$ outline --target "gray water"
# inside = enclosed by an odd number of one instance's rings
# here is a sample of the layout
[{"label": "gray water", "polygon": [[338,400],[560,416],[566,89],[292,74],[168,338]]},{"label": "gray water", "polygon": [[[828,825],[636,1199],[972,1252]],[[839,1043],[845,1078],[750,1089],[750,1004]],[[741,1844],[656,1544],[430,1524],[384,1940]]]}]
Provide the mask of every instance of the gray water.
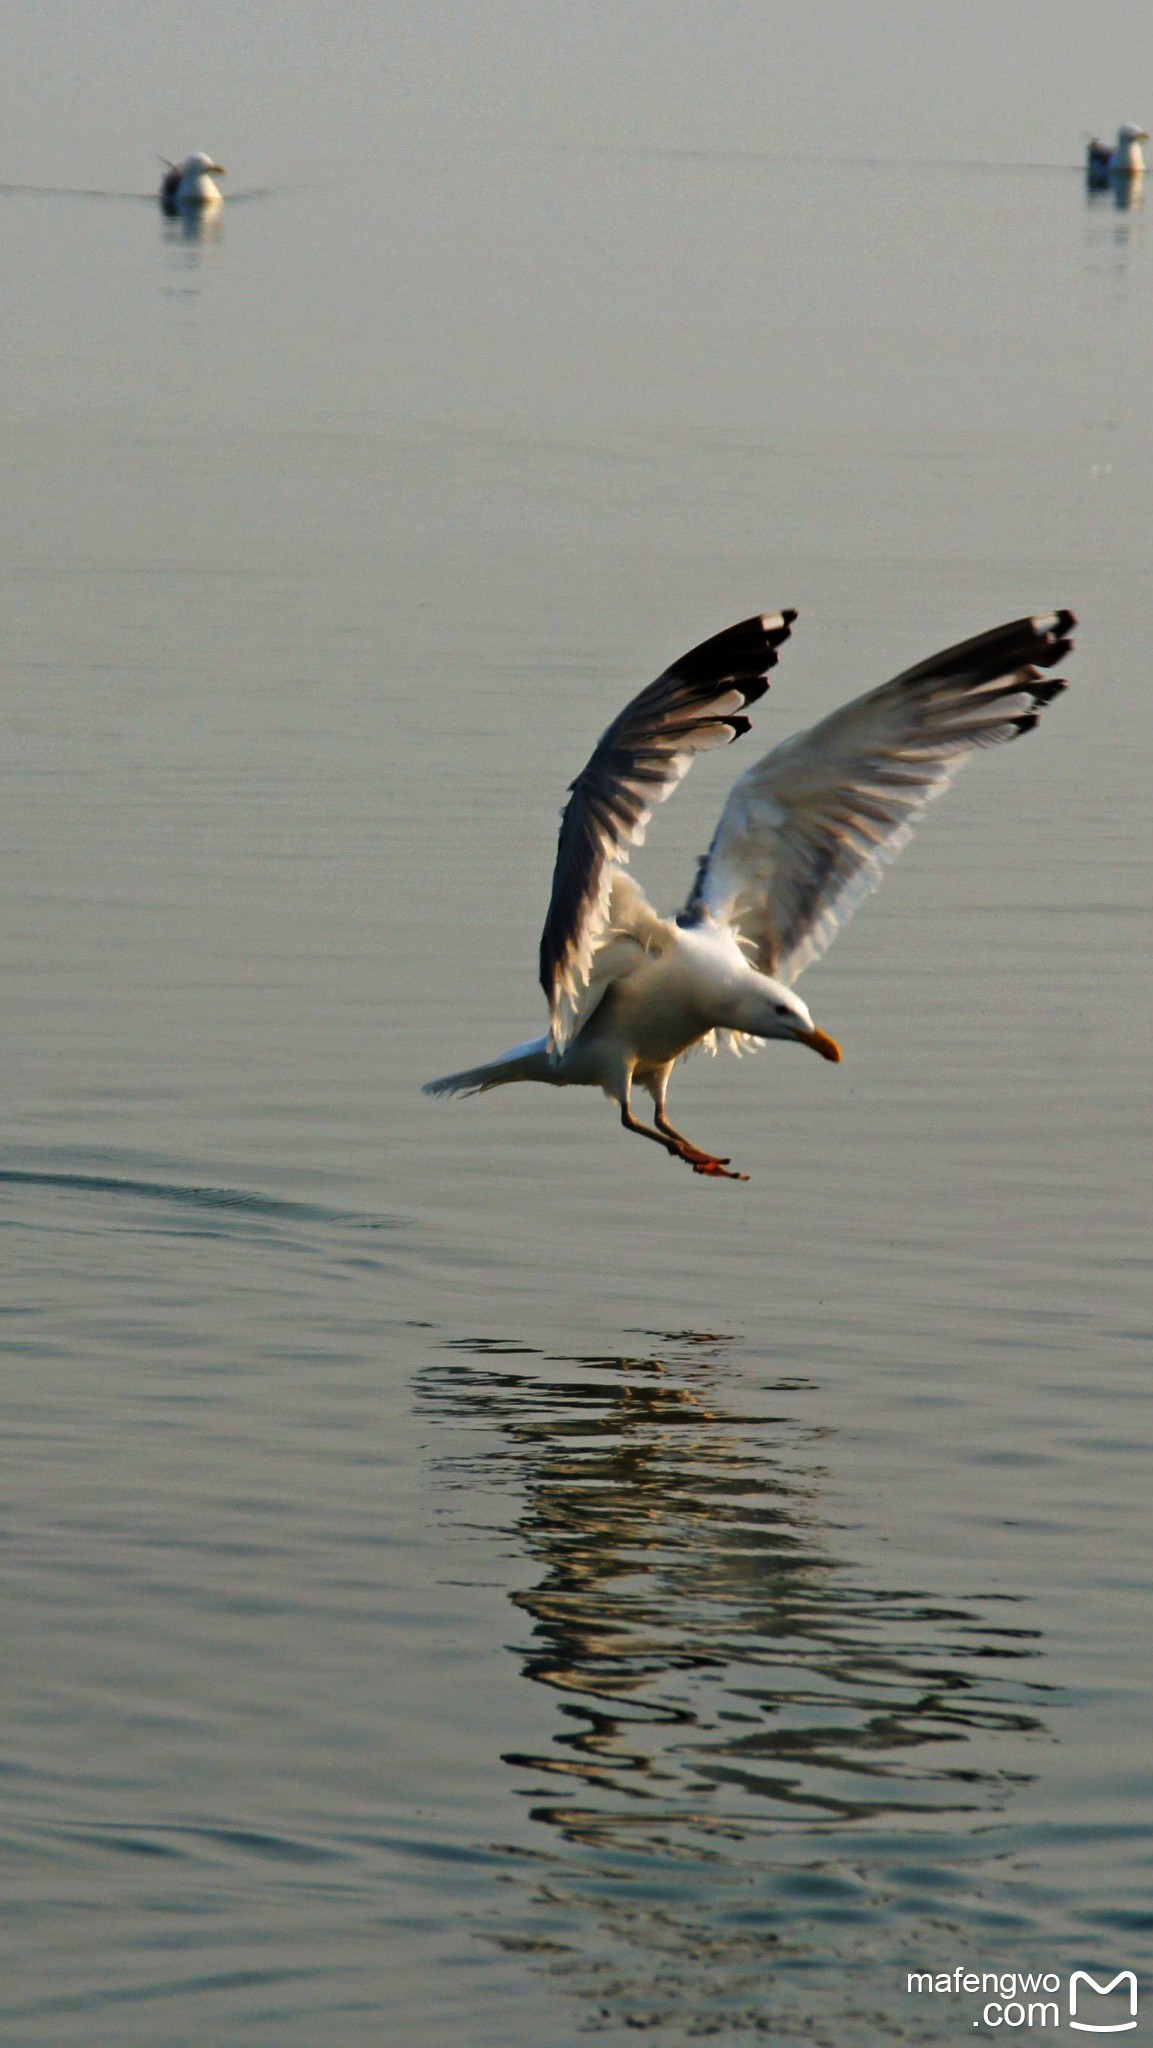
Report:
[{"label": "gray water", "polygon": [[[1075,169],[774,160],[750,150],[453,146],[399,148],[379,182],[244,189],[200,238],[130,196],[0,193],[0,273],[9,310],[0,538],[4,606],[4,1319],[3,2039],[91,2047],[551,2047],[589,2037],[861,2044],[962,2039],[981,2002],[906,1994],[907,1971],[1150,1968],[1148,1124],[1150,217],[1087,200]],[[533,964],[563,788],[623,698],[693,642],[760,607],[801,610],[757,730],[777,737],[942,644],[1022,612],[1071,604],[1083,620],[1063,697],[1031,740],[975,764],[802,993],[846,1051],[839,1070],[786,1049],[685,1067],[673,1093],[677,1121],[751,1173],[747,1187],[703,1182],[623,1134],[599,1097],[529,1090],[433,1106],[418,1085],[542,1028]],[[709,832],[737,757],[711,755],[658,820],[637,871],[673,905]]]}]

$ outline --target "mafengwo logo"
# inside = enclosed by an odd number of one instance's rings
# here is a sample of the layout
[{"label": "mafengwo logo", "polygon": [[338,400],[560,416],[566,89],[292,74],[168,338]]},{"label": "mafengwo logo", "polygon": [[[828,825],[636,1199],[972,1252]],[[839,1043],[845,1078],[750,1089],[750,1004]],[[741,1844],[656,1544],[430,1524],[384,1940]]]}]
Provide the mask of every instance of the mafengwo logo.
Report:
[{"label": "mafengwo logo", "polygon": [[[1121,1971],[1107,1984],[1099,1983],[1084,1970],[1075,1970],[1070,1977],[1068,1991],[1070,2027],[1080,2031],[1095,2033],[1115,2033],[1133,2030],[1137,2025],[1138,1992],[1135,1974],[1131,1971]],[[1126,1988],[1129,2016],[1125,2019],[1104,2022],[1096,2016],[1101,2011],[1092,1996],[1106,1997],[1122,1986]],[[1083,2016],[1078,2016],[1079,1999]]]},{"label": "mafengwo logo", "polygon": [[1083,1968],[1072,1971],[1064,1988],[1059,1972],[977,1971],[958,1966],[950,1972],[909,1972],[905,1989],[911,1995],[979,1997],[979,2017],[972,2018],[972,2027],[1001,2031],[1060,2029],[1064,2019],[1075,2032],[1102,2036],[1128,2033],[1138,2026],[1138,1988],[1135,1972],[1125,1969],[1099,1979]]}]

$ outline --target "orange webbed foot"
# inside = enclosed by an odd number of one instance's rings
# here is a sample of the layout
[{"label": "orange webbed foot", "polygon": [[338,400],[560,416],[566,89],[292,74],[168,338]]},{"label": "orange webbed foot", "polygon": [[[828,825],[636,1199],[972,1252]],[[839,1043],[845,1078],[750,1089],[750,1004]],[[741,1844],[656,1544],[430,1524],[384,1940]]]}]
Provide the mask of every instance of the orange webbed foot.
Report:
[{"label": "orange webbed foot", "polygon": [[749,1178],[747,1174],[730,1169],[728,1161],[701,1154],[698,1158],[686,1158],[694,1172],[709,1177],[722,1177],[741,1182],[747,1182]]}]

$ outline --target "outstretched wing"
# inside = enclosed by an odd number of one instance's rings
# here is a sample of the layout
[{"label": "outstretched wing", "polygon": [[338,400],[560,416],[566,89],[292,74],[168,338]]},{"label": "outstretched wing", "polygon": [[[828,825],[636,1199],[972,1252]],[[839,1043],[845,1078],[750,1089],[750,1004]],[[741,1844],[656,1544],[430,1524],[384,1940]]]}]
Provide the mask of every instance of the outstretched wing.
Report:
[{"label": "outstretched wing", "polygon": [[683,915],[688,921],[706,915],[732,926],[761,970],[788,984],[821,955],[903,846],[925,804],[944,790],[975,749],[1011,739],[1035,726],[1039,710],[1066,686],[1039,675],[1070,652],[1071,611],[1006,624],[923,662],[773,749],[735,781]]},{"label": "outstretched wing", "polygon": [[573,783],[561,823],[551,899],[540,944],[540,979],[550,1006],[551,1044],[560,1049],[571,1035],[598,945],[608,926],[612,875],[642,841],[653,807],[666,800],[686,774],[696,753],[734,740],[749,729],[750,721],[740,713],[764,694],[779,646],[789,637],[794,611],[742,621],[689,652],[631,701],[606,730],[585,768]]}]

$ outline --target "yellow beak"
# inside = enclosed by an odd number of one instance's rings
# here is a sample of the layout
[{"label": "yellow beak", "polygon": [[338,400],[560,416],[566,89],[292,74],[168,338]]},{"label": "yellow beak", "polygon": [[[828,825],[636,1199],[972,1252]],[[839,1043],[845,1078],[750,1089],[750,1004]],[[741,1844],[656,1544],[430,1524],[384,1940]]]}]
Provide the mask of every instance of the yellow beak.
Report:
[{"label": "yellow beak", "polygon": [[840,1063],[842,1056],[840,1047],[834,1039],[815,1027],[811,1032],[801,1031],[796,1034],[800,1042],[811,1047],[827,1060],[833,1063]]}]

